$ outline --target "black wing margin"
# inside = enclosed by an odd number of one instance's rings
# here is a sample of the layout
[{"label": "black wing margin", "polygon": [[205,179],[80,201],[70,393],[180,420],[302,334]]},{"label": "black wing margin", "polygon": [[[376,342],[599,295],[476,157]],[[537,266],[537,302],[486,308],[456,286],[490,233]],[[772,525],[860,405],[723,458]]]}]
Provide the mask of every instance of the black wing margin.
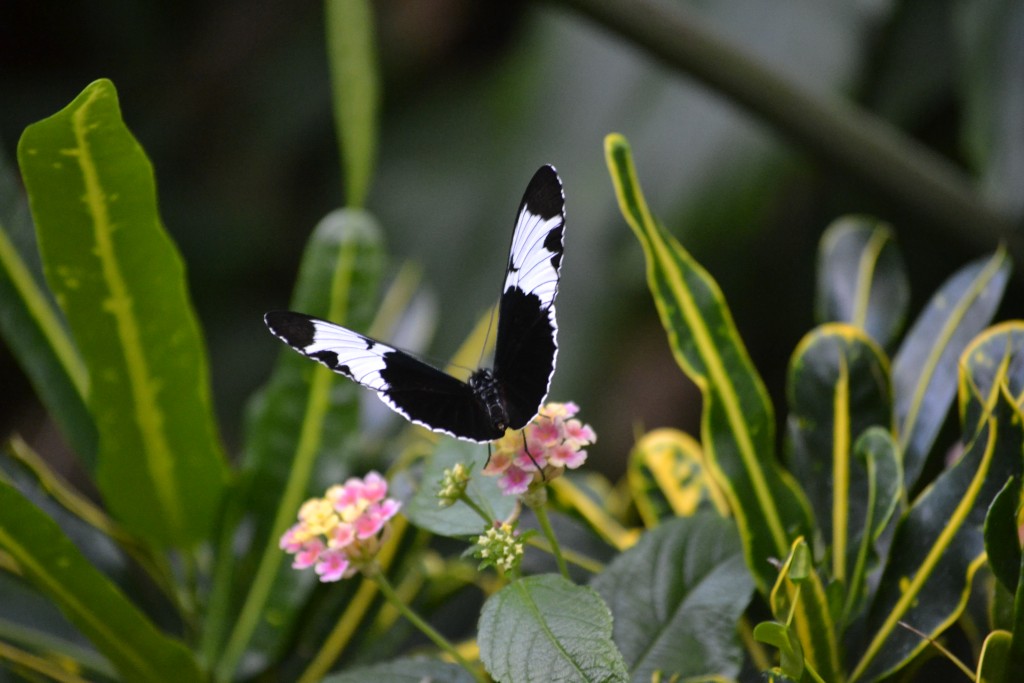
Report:
[{"label": "black wing margin", "polygon": [[549,390],[557,353],[557,328],[554,303],[558,288],[563,250],[563,235],[565,219],[564,198],[561,182],[554,168],[546,164],[537,171],[528,185],[520,205],[513,234],[504,288],[499,305],[499,318],[494,361],[494,374],[504,392],[510,428],[521,429],[536,415]]},{"label": "black wing margin", "polygon": [[264,315],[265,323],[272,333],[299,353],[319,362],[330,369],[375,392],[384,403],[407,419],[433,431],[445,433],[460,439],[478,442],[490,441],[498,437],[482,405],[468,384],[402,351],[333,323],[300,313],[277,311]]}]

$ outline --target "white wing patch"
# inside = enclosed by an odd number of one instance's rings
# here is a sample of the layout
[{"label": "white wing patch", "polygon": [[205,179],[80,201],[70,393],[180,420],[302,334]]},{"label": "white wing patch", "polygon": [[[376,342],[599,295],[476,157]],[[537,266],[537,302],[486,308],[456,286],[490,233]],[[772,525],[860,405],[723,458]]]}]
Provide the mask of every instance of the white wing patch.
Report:
[{"label": "white wing patch", "polygon": [[[553,215],[546,217],[538,213],[525,198],[516,222],[511,244],[508,267],[503,292],[512,287],[517,287],[527,294],[534,294],[540,299],[541,309],[551,307],[557,293],[562,250],[562,231],[564,224],[564,196],[553,167],[546,167],[553,175],[562,199]],[[551,208],[541,203],[537,209],[544,210]]]},{"label": "white wing patch", "polygon": [[311,326],[311,335],[295,335],[295,329],[272,323],[268,317],[268,325],[275,335],[301,353],[360,384],[377,392],[383,391],[388,388],[380,373],[384,370],[386,364],[383,355],[396,349],[329,322],[304,316],[297,316],[291,319],[292,325],[303,324]]}]

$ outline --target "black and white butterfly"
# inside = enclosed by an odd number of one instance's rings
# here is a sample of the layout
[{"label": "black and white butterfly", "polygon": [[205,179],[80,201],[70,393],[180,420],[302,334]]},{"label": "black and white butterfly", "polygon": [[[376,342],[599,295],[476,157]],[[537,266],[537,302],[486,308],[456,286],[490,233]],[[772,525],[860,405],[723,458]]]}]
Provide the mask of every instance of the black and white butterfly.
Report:
[{"label": "black and white butterfly", "polygon": [[557,352],[555,308],[563,252],[564,200],[561,183],[554,167],[545,165],[536,172],[527,187],[518,210],[499,307],[493,367],[475,370],[466,382],[383,343],[327,321],[294,312],[269,312],[263,319],[272,333],[297,351],[375,392],[385,404],[412,422],[463,440],[484,443],[500,438],[507,429],[521,429],[536,416],[549,391]]}]

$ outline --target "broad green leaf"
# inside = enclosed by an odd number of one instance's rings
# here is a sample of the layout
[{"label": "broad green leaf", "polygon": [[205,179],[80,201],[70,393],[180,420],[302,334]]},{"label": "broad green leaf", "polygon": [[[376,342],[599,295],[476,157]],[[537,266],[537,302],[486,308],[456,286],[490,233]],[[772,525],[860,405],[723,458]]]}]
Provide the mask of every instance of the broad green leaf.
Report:
[{"label": "broad green leaf", "polygon": [[[498,486],[496,477],[483,476],[480,471],[487,456],[487,446],[443,438],[423,469],[418,483],[410,482],[409,486],[416,492],[403,507],[402,512],[415,526],[439,535],[460,537],[481,535],[495,520],[504,520],[512,513],[516,505],[516,496],[505,496]],[[465,493],[489,516],[490,520],[485,520],[461,500],[447,508],[441,508],[438,503],[437,493],[444,470],[460,463],[473,463],[473,474]]]},{"label": "broad green leaf", "polygon": [[19,491],[0,480],[0,547],[15,564],[23,577],[58,606],[72,623],[109,659],[126,681],[175,681],[200,680],[201,676],[195,660],[183,644],[162,634],[104,575],[94,568],[54,522],[33,505]]},{"label": "broad green leaf", "polygon": [[831,551],[831,578],[846,582],[852,541],[849,535],[858,529],[850,523],[851,502],[863,500],[868,488],[863,469],[853,468],[854,442],[867,429],[874,426],[892,429],[892,399],[887,360],[883,352],[861,329],[846,324],[830,323],[815,329],[801,340],[792,356],[787,380],[789,465],[794,475],[801,483],[816,516],[818,527],[826,545]]},{"label": "broad green leaf", "polygon": [[882,347],[889,347],[903,325],[909,301],[909,286],[903,260],[887,224],[865,216],[844,216],[830,224],[820,242],[817,270],[816,316],[819,323],[846,322],[863,330]]},{"label": "broad green leaf", "polygon": [[[359,396],[366,390],[287,348],[268,332],[265,341],[282,349],[269,382],[249,408],[244,464],[245,484],[233,506],[251,517],[253,545],[233,574],[219,574],[217,589],[223,593],[238,585],[237,575],[248,576],[241,615],[233,619],[225,608],[217,622],[221,627],[229,624],[234,629],[226,648],[215,644],[219,634],[210,633],[207,649],[223,653],[220,674],[228,678],[257,628],[262,627],[253,646],[272,657],[284,646],[297,614],[299,596],[309,591],[309,583],[288,567],[285,554],[278,548],[277,539],[295,520],[300,505],[309,496],[320,496],[330,484],[341,482],[352,473],[352,461],[358,441]],[[291,309],[333,321],[360,331],[368,328],[376,308],[377,292],[383,261],[381,233],[373,217],[361,210],[338,210],[327,215],[316,227],[305,250]],[[230,557],[230,545],[224,548],[223,557]]]},{"label": "broad green leaf", "polygon": [[188,546],[205,538],[216,518],[226,476],[224,456],[214,425],[207,364],[200,330],[188,296],[184,267],[159,218],[152,165],[121,119],[116,92],[110,80],[94,81],[63,111],[28,127],[19,142],[18,155],[37,230],[47,281],[63,311],[90,375],[88,403],[99,433],[97,482],[106,504],[126,527],[155,543]]},{"label": "broad green leaf", "polygon": [[648,283],[678,365],[701,390],[704,402],[701,436],[708,467],[725,496],[738,523],[747,562],[760,592],[766,593],[776,574],[769,560],[786,556],[793,537],[811,534],[810,508],[794,479],[780,467],[775,457],[775,426],[773,410],[766,391],[740,339],[723,296],[716,282],[651,215],[640,190],[627,141],[615,133],[605,139],[606,158],[621,211],[641,244],[646,258]]},{"label": "broad green leaf", "polygon": [[704,507],[712,505],[723,515],[728,514],[728,505],[713,479],[706,474],[703,451],[693,437],[674,429],[664,428],[649,432],[640,438],[630,453],[627,475],[634,502],[646,528],[654,528],[662,519],[674,516],[691,516]]},{"label": "broad green leaf", "polygon": [[979,658],[976,677],[976,683],[1011,683],[1014,679],[1008,676],[1013,672],[1009,667],[1010,651],[1013,634],[1007,631],[1000,630],[989,633],[985,640]]},{"label": "broad green leaf", "polygon": [[27,210],[5,156],[0,154],[0,282],[0,333],[32,384],[37,396],[57,423],[71,447],[90,471],[95,468],[97,440],[96,428],[85,404],[89,381],[85,366],[67,331],[66,326],[42,281],[33,229]]},{"label": "broad green leaf", "polygon": [[921,495],[897,525],[888,560],[867,616],[866,631],[870,637],[860,652],[854,653],[856,665],[849,680],[874,680],[898,669],[928,645],[928,641],[898,625],[902,619],[930,637],[936,637],[954,622],[966,604],[973,575],[985,560],[982,528],[989,505],[1009,477],[1021,475],[1021,442],[1019,430],[993,417],[988,419],[956,463],[944,472]]},{"label": "broad green leaf", "polygon": [[377,63],[372,3],[367,0],[325,0],[325,17],[328,59],[332,84],[333,108],[345,186],[346,206],[354,208],[362,207],[370,185],[376,153],[377,137],[377,117],[379,106]]},{"label": "broad green leaf", "polygon": [[473,683],[475,679],[472,674],[460,666],[452,663],[426,659],[397,659],[392,661],[348,670],[342,673],[330,675],[322,679],[322,683]]},{"label": "broad green leaf", "polygon": [[980,427],[980,421],[996,406],[999,392],[1007,392],[1010,405],[1017,406],[1017,413],[1024,407],[1024,321],[1008,321],[991,327],[980,334],[969,343],[961,355],[958,392],[960,417],[965,441]]},{"label": "broad green leaf", "polygon": [[483,607],[478,630],[480,657],[492,678],[500,683],[545,683],[550,681],[613,682],[629,680],[624,660],[612,639],[612,617],[607,606],[593,589],[575,585],[558,575],[538,575],[516,580],[489,598]]},{"label": "broad green leaf", "polygon": [[712,675],[736,677],[743,660],[743,650],[738,641],[736,625],[752,596],[753,584],[742,557],[742,547],[733,522],[710,512],[698,512],[693,516],[665,520],[655,529],[645,534],[634,547],[618,556],[590,584],[608,604],[613,616],[613,637],[627,663],[633,680],[648,681],[659,670],[666,679],[674,675],[686,679]]},{"label": "broad green leaf", "polygon": [[1017,522],[1021,499],[1021,487],[1018,480],[1011,478],[997,495],[990,506],[985,519],[984,528],[984,544],[988,562],[993,574],[1010,593],[1016,593],[1022,564],[1022,554]]},{"label": "broad green leaf", "polygon": [[968,264],[947,280],[933,296],[908,333],[893,361],[893,381],[900,449],[903,454],[904,477],[908,490],[912,489],[923,467],[946,416],[957,386],[957,360],[969,341],[988,324],[1000,303],[1011,269],[1009,257],[1001,247],[991,257]]},{"label": "broad green leaf", "polygon": [[824,585],[811,564],[809,547],[804,539],[800,538],[794,541],[791,551],[779,574],[770,596],[770,604],[775,621],[788,625],[788,629],[800,644],[798,651],[807,665],[819,676],[826,681],[842,681],[843,675],[836,626],[832,618]]},{"label": "broad green leaf", "polygon": [[863,484],[851,498],[847,522],[849,545],[847,557],[847,572],[840,623],[844,627],[860,615],[868,586],[869,575],[875,567],[879,556],[878,542],[905,495],[902,485],[903,480],[899,456],[894,438],[890,431],[879,427],[873,427],[865,431],[854,444],[854,457],[851,463],[851,480]]}]

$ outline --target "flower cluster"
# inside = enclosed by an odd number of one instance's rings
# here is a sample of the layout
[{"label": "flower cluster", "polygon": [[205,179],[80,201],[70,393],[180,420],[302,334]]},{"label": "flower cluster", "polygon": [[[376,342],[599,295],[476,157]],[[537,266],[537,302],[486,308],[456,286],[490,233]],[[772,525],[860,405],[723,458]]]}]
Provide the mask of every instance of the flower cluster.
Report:
[{"label": "flower cluster", "polygon": [[493,526],[476,539],[477,549],[474,554],[477,558],[481,559],[480,570],[488,566],[493,566],[504,574],[518,568],[524,553],[524,546],[521,538],[512,524],[495,522]]},{"label": "flower cluster", "polygon": [[294,556],[292,567],[301,570],[312,566],[322,582],[331,582],[350,577],[373,560],[379,549],[385,525],[399,510],[400,502],[387,498],[387,482],[379,473],[371,472],[364,479],[352,478],[343,484],[330,487],[324,497],[307,500],[300,508],[297,523],[287,530],[280,539],[280,547]]},{"label": "flower cluster", "polygon": [[533,481],[551,479],[561,475],[565,469],[576,469],[586,460],[587,454],[584,448],[597,440],[593,429],[572,417],[580,410],[575,403],[552,403],[542,406],[538,415],[522,431],[510,431],[493,444],[494,450],[483,473],[492,476],[500,476],[498,484],[506,495],[519,495],[525,493]]},{"label": "flower cluster", "polygon": [[444,470],[443,476],[440,482],[440,488],[437,494],[440,507],[450,507],[462,497],[468,485],[470,477],[470,468],[461,463],[457,463],[452,468]]}]

